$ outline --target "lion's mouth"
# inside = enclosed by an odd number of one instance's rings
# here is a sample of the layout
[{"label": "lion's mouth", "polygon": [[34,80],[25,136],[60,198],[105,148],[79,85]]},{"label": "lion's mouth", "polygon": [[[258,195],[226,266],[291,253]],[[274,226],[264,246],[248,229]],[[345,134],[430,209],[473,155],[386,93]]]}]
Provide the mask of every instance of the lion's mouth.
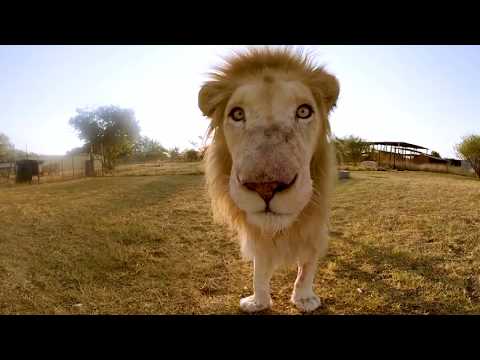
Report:
[{"label": "lion's mouth", "polygon": [[294,214],[290,213],[284,213],[276,212],[271,210],[267,204],[267,208],[261,211],[255,212],[254,213],[254,214],[259,215],[263,215],[280,216],[290,216]]}]

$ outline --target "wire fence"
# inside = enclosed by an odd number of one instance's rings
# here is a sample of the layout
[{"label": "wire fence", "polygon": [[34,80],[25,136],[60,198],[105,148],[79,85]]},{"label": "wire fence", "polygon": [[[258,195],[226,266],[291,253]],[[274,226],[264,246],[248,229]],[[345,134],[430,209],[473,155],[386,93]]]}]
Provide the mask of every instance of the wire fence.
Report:
[{"label": "wire fence", "polygon": [[[36,173],[32,178],[32,183],[42,183],[66,180],[80,178],[88,176],[102,176],[104,173],[102,157],[97,155],[93,156],[93,166],[89,165],[90,161],[90,154],[81,154],[77,155],[60,157],[53,157],[30,159],[38,161],[38,176]],[[18,159],[14,161],[5,161],[0,163],[0,184],[16,184],[18,165],[22,160]]]},{"label": "wire fence", "polygon": [[[93,166],[89,169],[90,156],[88,154],[80,155],[50,158],[31,159],[39,162],[38,176],[34,175],[31,182],[33,184],[55,182],[94,176],[98,177],[105,176],[147,176],[170,175],[200,175],[204,173],[203,164],[200,158],[195,161],[187,161],[186,159],[168,160],[140,161],[119,161],[116,165],[114,169],[108,169],[103,167],[103,160],[101,156],[95,156]],[[19,164],[22,160],[18,160],[15,162],[6,162],[0,163],[0,186],[8,184],[13,185],[17,183]]]}]

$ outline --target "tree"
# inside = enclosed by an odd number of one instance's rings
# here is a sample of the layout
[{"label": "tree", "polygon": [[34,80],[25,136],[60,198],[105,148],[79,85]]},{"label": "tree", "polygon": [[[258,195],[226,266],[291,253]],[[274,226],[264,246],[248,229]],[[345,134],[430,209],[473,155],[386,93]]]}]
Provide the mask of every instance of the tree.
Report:
[{"label": "tree", "polygon": [[13,146],[9,139],[7,135],[0,133],[0,160],[8,160],[13,154]]},{"label": "tree", "polygon": [[204,159],[204,157],[208,148],[207,139],[208,141],[207,135],[203,136],[198,136],[198,141],[189,141],[189,142],[192,146],[192,148],[184,151],[184,156],[188,161],[198,161]]},{"label": "tree", "polygon": [[79,147],[73,148],[67,151],[66,154],[68,156],[74,156],[82,154],[89,153],[90,152],[90,148],[89,144],[85,144],[85,145]]},{"label": "tree", "polygon": [[341,139],[335,136],[332,137],[333,140],[332,141],[335,148],[336,158],[337,165],[338,164],[343,164],[344,162],[344,157],[343,155],[344,151],[343,147],[343,143]]},{"label": "tree", "polygon": [[436,158],[441,158],[440,154],[436,151],[432,151],[431,154],[431,156],[438,157]]},{"label": "tree", "polygon": [[167,149],[161,145],[158,141],[150,138],[146,136],[141,136],[135,144],[135,150],[136,152],[145,153],[166,153]]},{"label": "tree", "polygon": [[134,157],[137,159],[149,160],[150,159],[165,159],[167,156],[168,150],[164,147],[156,140],[150,138],[146,136],[141,136],[137,141],[134,146]]},{"label": "tree", "polygon": [[135,142],[137,141],[140,135],[140,128],[134,114],[133,110],[129,109],[123,109],[116,106],[103,106],[92,110],[86,109],[77,109],[77,115],[71,118],[68,122],[78,131],[80,139],[86,141],[86,145],[91,149],[91,153],[95,153],[103,155],[105,169],[113,169],[116,161],[119,157],[128,155],[133,151]]},{"label": "tree", "polygon": [[478,177],[480,177],[480,135],[470,135],[465,137],[464,137],[460,143],[456,145],[456,151],[458,156],[469,162],[474,170]]},{"label": "tree", "polygon": [[352,135],[342,138],[334,137],[334,144],[336,148],[337,154],[337,161],[344,162],[342,161],[353,162],[355,166],[361,160],[363,155],[368,149],[368,144],[364,140],[358,137]]},{"label": "tree", "polygon": [[178,147],[175,147],[168,150],[168,155],[171,161],[172,160],[178,160],[180,156],[180,152]]},{"label": "tree", "polygon": [[188,149],[183,152],[183,156],[186,161],[190,161],[191,162],[200,160],[200,155],[198,151],[194,149]]}]

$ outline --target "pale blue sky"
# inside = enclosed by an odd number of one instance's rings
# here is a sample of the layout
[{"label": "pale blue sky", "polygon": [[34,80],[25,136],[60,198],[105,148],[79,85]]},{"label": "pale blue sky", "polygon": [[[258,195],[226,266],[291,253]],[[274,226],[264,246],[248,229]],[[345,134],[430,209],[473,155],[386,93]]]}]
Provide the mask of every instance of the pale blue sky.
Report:
[{"label": "pale blue sky", "polygon": [[[63,154],[68,150],[82,144],[68,123],[76,108],[112,104],[134,109],[144,135],[157,139],[166,147],[178,146],[184,148],[204,134],[208,123],[197,108],[197,94],[208,70],[220,61],[220,56],[243,46],[0,46],[0,131],[8,135],[17,148],[44,154]],[[308,46],[317,52],[317,60],[340,79],[341,93],[337,108],[330,118],[334,133],[339,136],[354,134],[371,141],[405,141],[424,146],[437,151],[443,156],[454,156],[453,147],[461,137],[470,133],[480,133],[480,119],[477,108],[480,97],[480,46]]]}]

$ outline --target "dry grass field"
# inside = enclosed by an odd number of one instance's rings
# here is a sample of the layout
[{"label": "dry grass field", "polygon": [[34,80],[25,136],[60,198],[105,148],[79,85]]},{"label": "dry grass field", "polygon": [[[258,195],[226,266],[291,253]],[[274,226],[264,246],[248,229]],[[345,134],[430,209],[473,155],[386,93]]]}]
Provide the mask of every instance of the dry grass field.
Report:
[{"label": "dry grass field", "polygon": [[[0,189],[0,314],[239,314],[238,299],[251,293],[251,264],[242,260],[232,234],[212,222],[208,200],[204,192],[204,181],[199,164],[185,164],[162,172],[157,169],[134,169],[133,174],[144,175],[154,172],[156,176],[120,176],[74,180],[64,182],[5,187]],[[331,228],[332,239],[328,256],[321,261],[314,288],[324,303],[314,314],[480,314],[480,181],[461,176],[420,172],[360,172],[352,172],[352,179],[340,182],[337,186]],[[274,307],[266,314],[298,314],[289,301],[296,269],[288,268],[275,273],[272,284]]]}]

